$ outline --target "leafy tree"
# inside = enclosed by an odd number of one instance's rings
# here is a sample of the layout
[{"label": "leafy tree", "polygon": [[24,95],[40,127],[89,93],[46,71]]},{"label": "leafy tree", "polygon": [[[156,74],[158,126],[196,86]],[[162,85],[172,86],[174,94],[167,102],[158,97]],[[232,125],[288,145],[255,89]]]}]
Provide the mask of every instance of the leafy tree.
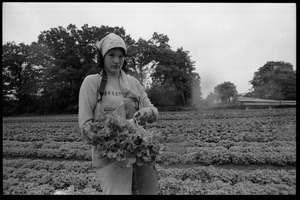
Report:
[{"label": "leafy tree", "polygon": [[219,98],[218,94],[216,94],[212,92],[210,92],[207,96],[207,101],[211,103],[211,102],[215,102],[214,101],[219,99]]},{"label": "leafy tree", "polygon": [[[66,30],[64,27],[52,28],[47,31],[43,31],[38,37],[38,44],[43,47],[48,49],[48,58],[44,64],[45,74],[43,84],[43,95],[44,109],[47,111],[62,112],[72,105],[74,105],[76,101],[78,93],[78,86],[81,82],[82,73],[80,73],[84,60],[89,57],[84,58],[80,51],[80,38],[78,31],[74,25],[69,25]],[[85,48],[88,50],[88,45],[85,44]]]},{"label": "leafy tree", "polygon": [[80,31],[75,25],[70,24],[67,28],[59,27],[44,31],[38,36],[38,45],[48,50],[48,57],[43,64],[45,71],[43,85],[42,99],[44,103],[44,110],[57,112],[72,111],[76,111],[78,103],[78,96],[81,84],[86,75],[97,72],[94,58],[96,54],[94,44],[96,40],[101,40],[108,32],[113,32],[121,36],[129,44],[133,43],[132,39],[128,36],[125,35],[125,31],[124,28],[103,26],[99,27],[84,25]]},{"label": "leafy tree", "polygon": [[[173,51],[168,44],[169,39],[168,36],[154,32],[151,39],[147,40],[140,38],[137,43],[131,46],[130,55],[132,59],[133,67],[130,68],[136,78],[140,80],[141,84],[147,87],[150,99],[155,95],[154,100],[159,93],[158,90],[162,91],[162,88],[169,88],[162,94],[172,96],[176,95],[177,98],[172,97],[170,100],[174,103],[176,101],[175,105],[180,105],[184,106],[193,103],[197,102],[198,98],[201,99],[200,76],[192,70],[196,69],[193,66],[194,62],[191,61],[187,51],[185,51],[181,48],[176,51]],[[157,104],[161,106],[165,104],[163,99]],[[146,84],[150,82],[152,83],[152,85]]]},{"label": "leafy tree", "polygon": [[293,69],[293,66],[289,63],[281,61],[273,62],[275,61],[270,61],[256,71],[253,78],[250,82],[252,85],[252,96],[255,97],[264,99],[287,100],[296,100],[296,73]]},{"label": "leafy tree", "polygon": [[226,82],[225,82],[216,86],[214,89],[214,93],[218,95],[219,99],[224,103],[228,102],[229,103],[232,101],[230,100],[235,100],[237,95],[237,93],[236,86],[232,83],[228,81]]},{"label": "leafy tree", "polygon": [[[5,105],[10,106],[5,109],[9,110],[12,109],[10,112],[20,113],[25,112],[31,112],[37,109],[37,98],[38,98],[41,81],[42,72],[38,66],[34,65],[33,60],[35,56],[31,47],[22,43],[17,46],[14,42],[10,43],[9,42],[3,45],[2,58],[2,66],[3,64],[2,72],[3,100]],[[13,105],[8,102],[14,99],[17,103]]]},{"label": "leafy tree", "polygon": [[167,43],[168,41],[168,37],[160,34],[154,33],[152,39],[151,38],[152,43],[158,45],[158,51],[156,52],[155,59],[159,62],[156,67],[154,72],[151,76],[154,84],[162,86],[166,84],[175,89],[181,100],[181,103],[178,105],[184,106],[191,105],[196,96],[192,95],[201,96],[201,92],[200,83],[200,77],[197,73],[193,72],[195,70],[193,61],[191,61],[188,51],[184,51],[182,47],[177,49],[177,51],[173,51]]},{"label": "leafy tree", "polygon": [[192,72],[191,75],[192,79],[191,80],[191,91],[192,95],[191,99],[192,101],[192,105],[195,106],[201,104],[201,100],[203,100],[202,95],[201,89],[200,85],[201,81],[200,77],[198,73]]},{"label": "leafy tree", "polygon": [[157,49],[157,47],[150,42],[152,41],[147,41],[141,38],[136,42],[136,43],[129,48],[129,60],[132,65],[129,65],[129,71],[131,71],[131,73],[130,74],[134,76],[139,80],[142,85],[147,85],[147,81],[148,75],[152,73],[153,69],[156,67],[157,63],[155,57]]},{"label": "leafy tree", "polygon": [[[121,36],[126,42],[128,49],[128,65],[129,73],[139,79],[142,84],[148,87],[149,96],[156,104],[161,106],[180,105],[185,106],[197,102],[197,99],[201,98],[200,77],[195,71],[194,62],[190,60],[189,52],[180,48],[176,51],[172,51],[168,43],[169,39],[166,35],[160,34],[155,32],[150,40],[139,39],[136,43],[129,35],[126,35],[124,28],[103,26],[99,27],[84,25],[79,29],[74,25],[71,24],[65,28],[60,26],[55,28],[41,32],[38,37],[38,41],[29,45],[9,43],[3,46],[3,52],[2,56],[3,64],[3,80],[2,84],[3,88],[3,97],[6,107],[13,101],[12,96],[18,102],[14,105],[21,113],[38,110],[43,113],[56,112],[77,111],[79,89],[84,78],[89,74],[97,72],[95,60],[96,54],[94,44],[96,40],[101,40],[108,32],[113,32]],[[147,84],[152,78],[152,85]]]},{"label": "leafy tree", "polygon": [[180,104],[181,102],[181,100],[178,94],[178,91],[172,86],[172,82],[168,81],[170,82],[165,82],[165,84],[163,85],[153,84],[151,88],[146,90],[147,93],[149,98],[151,101],[151,103],[157,107],[165,107],[170,108]]}]

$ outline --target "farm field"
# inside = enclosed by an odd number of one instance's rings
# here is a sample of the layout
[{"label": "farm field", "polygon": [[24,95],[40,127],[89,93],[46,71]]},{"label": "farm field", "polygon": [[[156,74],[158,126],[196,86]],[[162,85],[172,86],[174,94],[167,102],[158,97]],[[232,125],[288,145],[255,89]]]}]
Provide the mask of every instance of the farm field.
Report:
[{"label": "farm field", "polygon": [[[193,112],[161,112],[157,122],[147,126],[159,128],[165,149],[163,154],[158,156],[156,167],[158,172],[159,194],[164,195],[174,194],[179,195],[296,195],[296,108],[275,108],[273,109],[224,110],[217,110]],[[3,117],[3,195],[51,195],[60,190],[66,190],[75,195],[101,194],[101,187],[99,182],[96,178],[92,167],[90,146],[84,144],[79,138],[80,133],[78,128],[77,115],[51,115],[47,116],[23,117]]]}]

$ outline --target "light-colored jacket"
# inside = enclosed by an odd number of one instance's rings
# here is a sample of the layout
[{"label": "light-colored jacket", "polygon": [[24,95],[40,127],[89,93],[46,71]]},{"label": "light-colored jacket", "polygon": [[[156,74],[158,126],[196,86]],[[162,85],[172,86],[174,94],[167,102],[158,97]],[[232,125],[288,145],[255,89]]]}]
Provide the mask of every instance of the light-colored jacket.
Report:
[{"label": "light-colored jacket", "polygon": [[[99,103],[98,100],[100,97],[99,91],[101,80],[101,76],[98,74],[94,74],[92,75],[88,75],[84,80],[81,86],[79,94],[79,103],[78,120],[80,129],[82,129],[85,124],[96,119],[98,115],[104,112],[104,109],[101,100]],[[139,109],[145,109],[149,117],[149,122],[152,122],[156,121],[158,114],[157,108],[153,106],[143,88],[137,79],[131,76],[126,74],[122,69],[121,74],[119,80],[121,88],[122,93],[125,98],[133,98],[137,99],[139,105]],[[97,168],[102,167],[110,163],[108,160],[103,159],[99,159],[95,153],[94,148],[92,148],[92,154],[93,166]]]},{"label": "light-colored jacket", "polygon": [[[125,166],[125,162],[116,161],[105,158],[100,158],[93,146],[92,149],[92,161],[93,165],[96,169],[96,173],[100,180],[103,194],[132,194],[133,167],[129,168]],[[101,76],[98,74],[94,74],[86,77],[81,86],[79,94],[79,103],[78,120],[80,129],[98,117],[99,113],[102,114],[104,110],[102,102],[97,100],[100,98],[99,90],[101,81]],[[133,77],[126,74],[121,69],[121,75],[119,80],[123,97],[137,100],[139,109],[145,109],[149,118],[148,122],[155,122],[159,114],[157,108],[153,106],[143,88],[136,78]],[[143,175],[147,183],[150,181],[153,186],[155,195],[157,192],[157,180],[156,175],[149,175],[154,172],[153,169]],[[152,194],[152,190],[147,189],[146,191]]]}]

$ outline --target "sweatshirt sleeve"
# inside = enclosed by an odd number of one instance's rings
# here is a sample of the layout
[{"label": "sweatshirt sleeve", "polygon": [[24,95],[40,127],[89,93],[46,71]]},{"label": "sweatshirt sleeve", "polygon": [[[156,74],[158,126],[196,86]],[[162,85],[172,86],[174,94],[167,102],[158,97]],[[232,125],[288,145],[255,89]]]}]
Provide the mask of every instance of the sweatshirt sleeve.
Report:
[{"label": "sweatshirt sleeve", "polygon": [[90,121],[94,121],[94,111],[96,107],[97,103],[97,84],[93,79],[93,75],[92,77],[91,75],[86,77],[82,83],[79,93],[78,117],[79,127],[81,130],[83,127],[83,125]]},{"label": "sweatshirt sleeve", "polygon": [[158,109],[153,105],[148,97],[148,96],[144,89],[137,79],[134,79],[136,88],[139,92],[140,96],[139,103],[139,107],[147,112],[148,120],[147,122],[152,123],[156,121],[158,117],[159,113],[158,114]]},{"label": "sweatshirt sleeve", "polygon": [[145,92],[143,88],[140,101],[140,109],[144,109],[147,112],[148,120],[149,123],[152,123],[156,121],[158,117],[158,109],[155,107],[153,105],[148,97],[146,92]]}]

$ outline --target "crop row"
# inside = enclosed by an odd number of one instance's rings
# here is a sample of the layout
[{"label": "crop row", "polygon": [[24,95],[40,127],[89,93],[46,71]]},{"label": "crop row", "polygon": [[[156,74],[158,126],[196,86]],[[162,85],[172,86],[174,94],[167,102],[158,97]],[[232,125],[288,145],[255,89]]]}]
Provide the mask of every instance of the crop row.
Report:
[{"label": "crop row", "polygon": [[[177,153],[184,153],[193,152],[197,149],[201,148],[226,148],[227,150],[234,151],[250,152],[259,151],[277,151],[275,152],[289,151],[294,155],[296,148],[296,141],[284,141],[260,142],[235,142],[228,140],[222,140],[216,143],[205,142],[198,140],[192,141],[179,143],[175,142],[176,143],[163,143],[165,147],[165,151],[180,151]],[[58,142],[49,140],[43,141],[24,142],[7,140],[3,140],[3,148],[9,149],[14,147],[24,149],[28,148],[29,149],[60,149],[58,148],[65,149],[69,149],[88,150],[92,147],[82,142],[83,141],[77,142]]]},{"label": "crop row", "polygon": [[78,123],[74,122],[29,122],[10,123],[3,123],[3,140],[24,141],[24,142],[31,141],[47,141],[45,140],[52,141],[66,141],[71,142],[76,141],[80,141],[80,131],[78,125]]},{"label": "crop row", "polygon": [[[202,119],[222,119],[239,118],[237,119],[243,118],[247,119],[255,117],[256,118],[278,118],[282,117],[289,118],[293,118],[296,113],[296,108],[286,108],[284,109],[268,109],[246,110],[217,110],[213,111],[209,110],[205,111],[200,111],[178,112],[160,112],[159,115],[158,120],[162,120],[193,119],[201,120]],[[78,115],[49,115],[45,116],[35,116],[13,117],[6,117],[3,119],[3,123],[14,123],[27,122],[31,123],[40,122],[78,122]]]},{"label": "crop row", "polygon": [[39,123],[39,122],[43,123],[54,122],[78,122],[78,115],[43,115],[41,116],[20,116],[6,117],[3,119],[3,123]]},{"label": "crop row", "polygon": [[207,142],[217,142],[221,140],[230,140],[234,142],[239,142],[243,141],[250,142],[264,142],[280,140],[281,141],[295,141],[296,133],[296,120],[290,120],[290,121],[285,118],[279,120],[263,119],[257,119],[253,118],[248,120],[242,119],[231,119],[209,120],[203,120],[199,121],[195,120],[172,120],[157,122],[158,123],[150,126],[154,126],[160,129],[161,132],[166,141],[173,141],[176,139],[173,137],[177,137],[177,140],[199,140]]},{"label": "crop row", "polygon": [[[229,149],[222,146],[202,147],[184,147],[181,153],[179,148],[174,151],[171,146],[167,147],[165,151],[162,155],[157,156],[157,162],[166,165],[182,163],[180,164],[204,164],[208,165],[213,164],[227,164],[231,163],[244,165],[253,164],[261,165],[262,164],[268,164],[284,166],[285,165],[296,165],[296,150],[295,146],[254,146],[249,145],[247,146],[231,146]],[[53,142],[51,143],[31,142],[3,141],[3,157],[45,158],[56,159],[68,159],[87,160],[91,160],[90,147],[82,143],[72,142],[74,143],[66,142]]]},{"label": "crop row", "polygon": [[263,109],[241,110],[216,110],[212,111],[210,110],[198,112],[199,111],[179,112],[164,112],[160,113],[163,114],[158,118],[163,120],[180,119],[200,119],[198,120],[207,119],[220,119],[241,118],[253,118],[253,116],[257,117],[258,118],[262,118],[267,117],[265,118],[274,117],[291,117],[295,116],[296,110],[293,108],[287,108],[283,109]]},{"label": "crop row", "polygon": [[[162,120],[153,124],[149,124],[149,127],[155,127],[159,129],[163,141],[166,142],[199,141],[212,143],[216,143],[222,140],[229,140],[235,142],[258,142],[281,141],[295,141],[296,133],[296,121],[284,119],[277,120],[264,119],[250,119],[246,122],[242,119],[226,120],[204,120],[200,121],[194,120]],[[76,122],[63,122],[21,123],[3,123],[3,140],[24,141],[46,141],[44,140],[58,141],[79,142],[80,131]]]},{"label": "crop row", "polygon": [[[196,167],[181,169],[166,169],[156,165],[158,174],[159,194],[295,194],[296,186],[296,170],[280,170],[276,171],[267,169],[250,171],[245,171],[218,169],[212,166],[206,167]],[[16,160],[12,159],[3,159],[3,188],[4,194],[53,194],[55,190],[65,189],[73,185],[76,194],[101,194],[101,187],[99,182],[95,176],[90,162],[67,161],[59,162],[41,160],[21,159]]]},{"label": "crop row", "polygon": [[[159,178],[159,194],[296,194],[296,173],[294,169],[296,162],[296,109],[262,109],[260,110],[251,110],[217,111],[162,113],[156,123],[147,126],[158,128],[161,133],[161,140],[166,147],[164,153],[157,157],[157,167]],[[62,116],[18,117],[3,118],[3,194],[53,194],[55,190],[65,189],[74,186],[73,194],[101,194],[101,188],[91,164],[91,153],[90,146],[83,144],[79,137],[79,131],[77,119],[77,115]],[[233,170],[218,169],[208,165],[222,166],[222,164],[236,164],[240,166],[253,164],[257,165],[273,165],[289,167],[293,170]],[[162,168],[161,166],[182,164],[186,167],[190,164],[194,166],[204,164],[207,166],[178,169]],[[56,159],[63,159],[63,162]]]},{"label": "crop row", "polygon": [[250,164],[261,165],[265,164],[270,165],[275,165],[280,166],[291,165],[296,166],[296,153],[287,149],[282,149],[280,152],[276,149],[272,149],[261,151],[257,149],[248,152],[244,150],[249,150],[249,147],[245,148],[240,147],[239,149],[234,149],[231,151],[223,147],[215,148],[203,147],[205,148],[194,148],[194,152],[187,153],[183,154],[179,154],[175,152],[167,152],[162,155],[157,157],[157,162],[166,165],[179,164],[203,164],[207,165],[216,164],[227,164],[248,165]]},{"label": "crop row", "polygon": [[[219,119],[240,118],[252,118],[254,115],[256,118],[265,117],[280,117],[284,116],[289,118],[295,116],[296,110],[293,108],[286,108],[284,109],[268,109],[246,110],[226,110],[204,111],[174,112],[160,112],[158,120],[186,119]],[[2,123],[15,123],[26,122],[32,123],[39,122],[78,122],[78,115],[48,115],[46,116],[34,116],[12,117],[5,117]]]}]

